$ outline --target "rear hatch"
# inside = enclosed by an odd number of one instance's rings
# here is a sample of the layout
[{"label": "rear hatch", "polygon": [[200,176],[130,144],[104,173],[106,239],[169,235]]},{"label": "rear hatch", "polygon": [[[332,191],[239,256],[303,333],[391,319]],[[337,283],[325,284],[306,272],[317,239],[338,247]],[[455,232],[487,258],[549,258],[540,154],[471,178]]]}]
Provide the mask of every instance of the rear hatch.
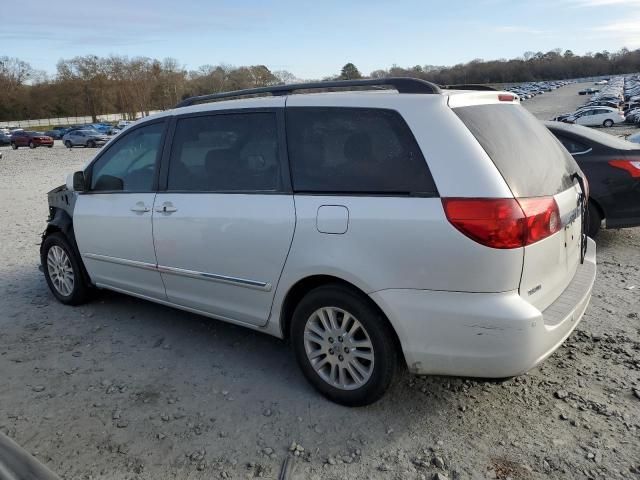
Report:
[{"label": "rear hatch", "polygon": [[[565,289],[573,278],[580,260],[581,233],[582,229],[581,189],[575,174],[584,176],[571,156],[543,124],[516,102],[504,101],[493,101],[484,104],[476,100],[465,105],[463,101],[449,102],[453,110],[475,137],[491,159],[528,217],[527,208],[535,213],[536,209],[545,208],[549,209],[546,216],[538,215],[552,224],[551,229],[528,242],[524,242],[524,258],[519,293],[526,300],[540,310],[547,308]],[[497,92],[492,92],[495,99],[499,98]]]}]

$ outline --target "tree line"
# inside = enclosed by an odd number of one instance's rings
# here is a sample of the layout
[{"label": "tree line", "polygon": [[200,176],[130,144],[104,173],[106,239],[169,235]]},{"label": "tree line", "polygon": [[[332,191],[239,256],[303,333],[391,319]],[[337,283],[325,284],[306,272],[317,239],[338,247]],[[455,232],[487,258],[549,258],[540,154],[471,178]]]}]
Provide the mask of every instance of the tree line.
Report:
[{"label": "tree line", "polygon": [[[0,56],[0,121],[90,115],[96,120],[98,115],[108,113],[122,113],[133,119],[138,113],[170,108],[188,96],[266,86],[300,81],[289,71],[272,71],[263,65],[234,67],[229,65],[204,65],[195,70],[187,70],[174,58],[161,60],[144,57],[131,58],[120,56],[101,57],[88,55],[59,60],[55,75],[50,76],[34,69],[26,62],[20,59]],[[557,49],[547,52],[527,52],[520,58],[485,61],[481,59],[452,66],[417,65],[407,68],[396,66],[371,72],[368,77],[408,76],[425,79],[440,84],[481,83],[510,83],[631,73],[640,71],[640,49],[632,51],[624,48],[614,54],[607,51],[577,55],[570,50]],[[353,63],[347,63],[339,73],[321,80],[365,78]]]}]

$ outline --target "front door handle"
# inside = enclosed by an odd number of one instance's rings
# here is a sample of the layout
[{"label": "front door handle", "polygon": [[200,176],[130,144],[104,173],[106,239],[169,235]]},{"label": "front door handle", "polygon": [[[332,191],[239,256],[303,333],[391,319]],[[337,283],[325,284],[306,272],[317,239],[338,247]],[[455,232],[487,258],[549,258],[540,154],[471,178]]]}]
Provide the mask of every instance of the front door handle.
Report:
[{"label": "front door handle", "polygon": [[135,206],[130,209],[132,212],[141,213],[145,213],[150,211],[150,208],[143,203],[145,202],[137,202]]},{"label": "front door handle", "polygon": [[172,213],[177,211],[177,208],[173,206],[174,205],[170,202],[164,202],[161,206],[157,206],[155,209],[156,212],[161,213]]}]

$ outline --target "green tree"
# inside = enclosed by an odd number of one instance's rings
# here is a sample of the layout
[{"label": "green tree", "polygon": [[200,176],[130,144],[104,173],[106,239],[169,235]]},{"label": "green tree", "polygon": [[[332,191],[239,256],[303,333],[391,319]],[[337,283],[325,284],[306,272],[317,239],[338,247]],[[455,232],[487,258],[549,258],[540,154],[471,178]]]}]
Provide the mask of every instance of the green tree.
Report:
[{"label": "green tree", "polygon": [[342,80],[346,80],[359,79],[363,77],[360,72],[357,68],[353,63],[346,63],[342,68],[341,73],[339,78]]}]

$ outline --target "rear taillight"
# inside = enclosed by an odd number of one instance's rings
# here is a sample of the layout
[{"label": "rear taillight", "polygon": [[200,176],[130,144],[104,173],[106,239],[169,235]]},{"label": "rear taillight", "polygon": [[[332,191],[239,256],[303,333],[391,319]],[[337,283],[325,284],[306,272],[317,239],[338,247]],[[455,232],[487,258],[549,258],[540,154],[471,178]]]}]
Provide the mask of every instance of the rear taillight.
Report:
[{"label": "rear taillight", "polygon": [[528,245],[539,241],[557,232],[561,229],[561,223],[558,205],[553,197],[537,197],[533,198],[522,198],[517,200],[522,208],[526,218],[526,239],[524,245]]},{"label": "rear taillight", "polygon": [[634,178],[640,178],[640,160],[611,160],[607,163],[613,167],[625,170]]},{"label": "rear taillight", "polygon": [[561,223],[558,206],[553,197],[538,197],[534,198],[508,199],[468,198],[443,198],[442,202],[447,218],[452,225],[468,237],[481,244],[492,248],[503,249],[519,248],[539,241],[555,233],[561,229]]},{"label": "rear taillight", "polygon": [[515,97],[514,95],[510,94],[499,94],[498,97],[499,101],[514,101]]}]

